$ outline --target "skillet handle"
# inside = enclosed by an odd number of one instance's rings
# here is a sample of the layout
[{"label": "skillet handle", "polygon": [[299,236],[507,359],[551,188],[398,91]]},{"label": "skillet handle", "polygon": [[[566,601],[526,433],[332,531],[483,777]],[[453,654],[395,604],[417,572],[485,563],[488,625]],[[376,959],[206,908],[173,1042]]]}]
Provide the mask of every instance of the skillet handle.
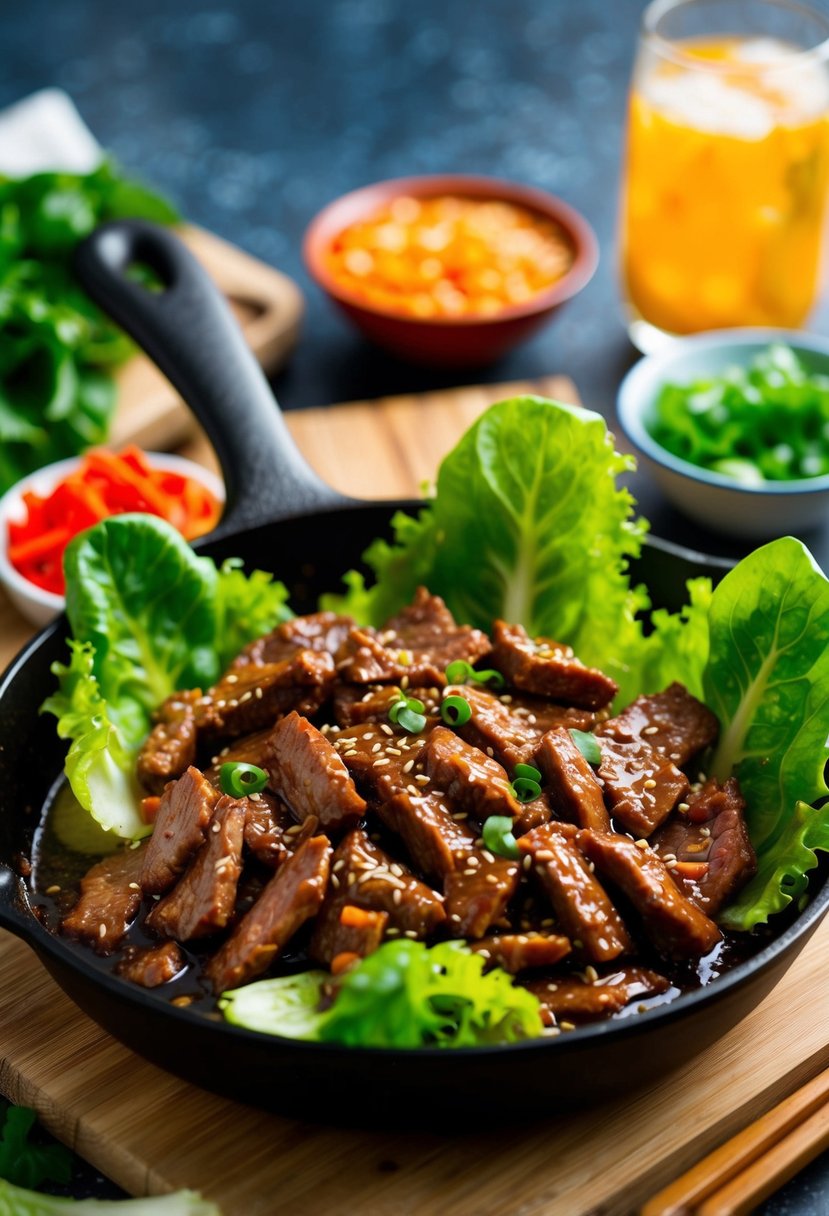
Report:
[{"label": "skillet handle", "polygon": [[[93,300],[134,339],[171,382],[203,426],[216,451],[226,484],[227,509],[211,540],[251,526],[352,501],[337,493],[317,477],[299,453],[264,375],[219,290],[180,239],[167,230],[145,221],[123,220],[102,225],[77,247],[74,260],[75,275]],[[156,291],[127,276],[131,267],[148,267],[162,286]]]}]

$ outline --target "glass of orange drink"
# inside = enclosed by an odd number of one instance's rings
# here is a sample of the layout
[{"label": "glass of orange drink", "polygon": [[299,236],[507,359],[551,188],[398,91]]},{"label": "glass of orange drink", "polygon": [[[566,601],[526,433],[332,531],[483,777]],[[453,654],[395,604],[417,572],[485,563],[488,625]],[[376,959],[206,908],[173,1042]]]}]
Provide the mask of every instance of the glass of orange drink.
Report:
[{"label": "glass of orange drink", "polygon": [[632,341],[644,351],[654,349],[668,336],[736,326],[801,327],[819,292],[822,240],[829,173],[829,19],[790,0],[657,0],[646,8],[630,92],[626,164],[622,194],[620,241],[623,289]]}]

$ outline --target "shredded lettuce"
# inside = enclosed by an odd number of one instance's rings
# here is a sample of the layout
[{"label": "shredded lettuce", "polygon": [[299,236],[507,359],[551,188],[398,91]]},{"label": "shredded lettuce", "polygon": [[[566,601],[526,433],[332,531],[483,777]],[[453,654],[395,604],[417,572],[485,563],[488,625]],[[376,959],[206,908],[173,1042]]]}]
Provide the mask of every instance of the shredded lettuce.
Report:
[{"label": "shredded lettuce", "polygon": [[182,688],[210,686],[243,645],[290,616],[285,586],[259,570],[246,576],[237,562],[227,562],[218,570],[210,558],[198,557],[177,531],[161,519],[146,515],[124,515],[105,520],[76,537],[66,549],[67,608],[72,634],[69,663],[52,666],[60,687],[41,707],[57,716],[60,736],[72,740],[65,769],[76,800],[104,830],[125,839],[137,839],[149,832],[138,811],[139,794],[134,775],[136,755],[150,728],[152,711],[169,695]]},{"label": "shredded lettuce", "polygon": [[175,1216],[221,1216],[221,1210],[214,1204],[204,1199],[196,1192],[184,1190],[161,1196],[122,1200],[97,1200],[93,1199],[75,1200],[50,1196],[19,1187],[0,1179],[0,1216],[92,1216]]},{"label": "shredded lettuce", "polygon": [[526,990],[515,987],[509,974],[496,967],[484,974],[485,960],[459,941],[449,941],[429,948],[419,941],[388,941],[342,977],[332,1006],[320,1013],[323,983],[331,978],[323,971],[258,982],[223,994],[220,1003],[227,1021],[263,1032],[356,1046],[408,1048],[427,1046],[457,1047],[496,1042],[512,1042],[542,1034],[539,1000]]},{"label": "shredded lettuce", "polygon": [[818,863],[814,849],[829,850],[829,811],[809,807],[829,794],[824,771],[829,749],[829,582],[801,541],[785,537],[756,550],[727,575],[714,592],[710,611],[711,651],[705,675],[705,700],[720,720],[721,733],[712,771],[721,778],[736,774],[746,801],[750,836],[758,856],[758,873],[721,917],[729,927],[749,929],[785,907],[806,889],[808,872]]}]

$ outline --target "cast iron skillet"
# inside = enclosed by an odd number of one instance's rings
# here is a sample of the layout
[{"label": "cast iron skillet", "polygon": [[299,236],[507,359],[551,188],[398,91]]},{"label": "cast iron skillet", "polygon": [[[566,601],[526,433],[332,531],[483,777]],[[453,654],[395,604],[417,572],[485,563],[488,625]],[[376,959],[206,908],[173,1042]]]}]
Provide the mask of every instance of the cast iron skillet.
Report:
[{"label": "cast iron skillet", "polygon": [[[66,620],[63,616],[39,634],[11,664],[0,685],[0,718],[4,727],[0,757],[0,924],[28,942],[63,989],[100,1025],[142,1055],[198,1084],[256,1104],[314,1118],[398,1122],[489,1110],[500,1120],[562,1109],[626,1091],[681,1064],[743,1017],[778,981],[816,927],[829,902],[829,883],[821,885],[807,909],[773,943],[708,987],[626,1020],[593,1025],[558,1037],[505,1046],[457,1050],[381,1051],[282,1040],[226,1025],[195,1010],[171,1006],[162,993],[145,991],[112,975],[95,955],[46,931],[31,910],[26,882],[18,876],[17,855],[27,855],[38,813],[61,770],[64,747],[56,738],[53,717],[38,717],[38,707],[54,685],[49,664],[65,657]],[[320,482],[297,453],[265,380],[213,285],[175,237],[144,223],[120,222],[100,229],[78,250],[77,273],[90,294],[134,337],[172,381],[203,423],[219,455],[227,484],[228,508],[219,528],[199,550],[219,559],[238,554],[248,563],[272,570],[292,588],[295,609],[313,609],[318,592],[336,587],[343,571],[357,564],[369,540],[386,531],[395,503],[367,504],[345,499]],[[720,577],[726,564],[659,542],[650,543],[636,571],[661,603],[675,607],[687,576],[704,572]],[[153,295],[124,276],[132,263],[150,265],[165,287]]]}]

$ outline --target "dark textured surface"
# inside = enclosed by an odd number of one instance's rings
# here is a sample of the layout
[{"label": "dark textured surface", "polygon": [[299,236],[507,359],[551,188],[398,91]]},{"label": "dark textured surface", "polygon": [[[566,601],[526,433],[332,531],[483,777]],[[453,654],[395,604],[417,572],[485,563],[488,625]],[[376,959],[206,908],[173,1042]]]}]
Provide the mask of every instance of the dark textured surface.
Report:
[{"label": "dark textured surface", "polygon": [[[617,382],[635,357],[624,333],[616,286],[614,232],[624,99],[642,0],[423,0],[414,7],[392,0],[243,0],[230,5],[144,0],[141,6],[96,0],[28,0],[23,6],[0,0],[0,106],[48,84],[68,90],[96,135],[129,168],[170,192],[188,216],[288,272],[300,283],[309,303],[304,341],[275,387],[286,409],[468,381],[471,375],[421,372],[372,351],[331,311],[304,273],[299,253],[299,237],[315,210],[343,191],[386,176],[446,170],[480,172],[516,178],[552,190],[583,211],[598,233],[603,258],[593,283],[539,337],[475,379],[507,380],[564,371],[575,378],[585,402],[611,418]],[[812,1168],[762,1210],[769,1216],[818,1216],[829,1211],[829,1163]],[[728,546],[682,522],[639,477],[633,488],[656,532],[720,552]],[[829,553],[826,534],[808,538],[824,559]],[[825,309],[814,325],[826,330]]]}]

